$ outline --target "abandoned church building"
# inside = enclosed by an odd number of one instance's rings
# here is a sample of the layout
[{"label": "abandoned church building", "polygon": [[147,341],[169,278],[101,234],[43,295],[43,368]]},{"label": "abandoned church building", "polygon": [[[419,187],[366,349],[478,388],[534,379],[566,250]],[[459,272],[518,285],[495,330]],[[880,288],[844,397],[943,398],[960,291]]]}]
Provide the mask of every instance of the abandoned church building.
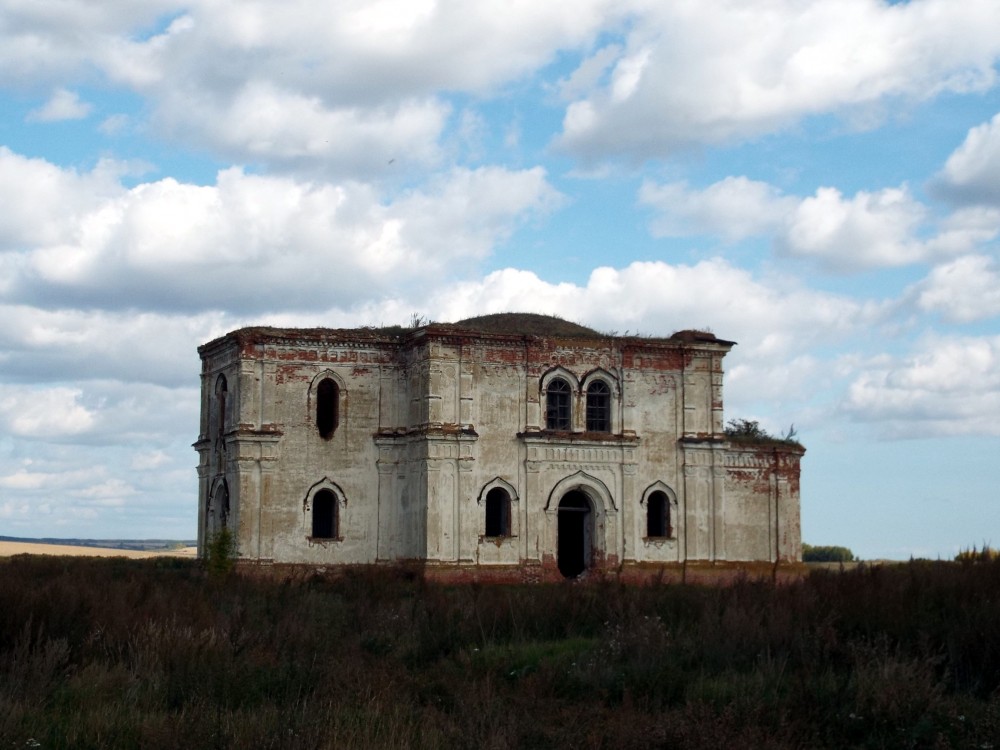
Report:
[{"label": "abandoned church building", "polygon": [[590,572],[628,576],[686,566],[741,562],[783,563],[800,561],[799,468],[804,449],[796,443],[772,440],[749,442],[729,438],[723,430],[723,359],[734,344],[702,331],[683,331],[666,338],[606,335],[550,316],[502,314],[413,328],[297,329],[254,327],[237,330],[200,347],[202,388],[199,454],[199,550],[223,527],[234,534],[241,563],[329,566],[406,561],[420,563],[424,570],[488,580],[554,580]]}]

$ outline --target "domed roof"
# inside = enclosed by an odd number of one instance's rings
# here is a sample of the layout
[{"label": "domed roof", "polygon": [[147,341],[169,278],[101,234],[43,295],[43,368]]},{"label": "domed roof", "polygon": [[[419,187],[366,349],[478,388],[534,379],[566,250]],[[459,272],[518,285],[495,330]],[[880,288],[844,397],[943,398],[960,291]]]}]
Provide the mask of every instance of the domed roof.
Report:
[{"label": "domed roof", "polygon": [[464,319],[453,324],[454,326],[487,333],[545,336],[590,337],[603,336],[598,331],[563,319],[556,316],[531,313],[497,313]]}]

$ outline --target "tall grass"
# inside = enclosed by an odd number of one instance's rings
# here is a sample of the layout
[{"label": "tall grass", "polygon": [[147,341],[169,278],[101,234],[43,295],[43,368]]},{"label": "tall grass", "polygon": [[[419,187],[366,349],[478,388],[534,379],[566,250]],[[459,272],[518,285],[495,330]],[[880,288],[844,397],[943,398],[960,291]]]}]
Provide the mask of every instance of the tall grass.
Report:
[{"label": "tall grass", "polygon": [[627,588],[613,583],[516,586],[440,586],[395,569],[355,569],[336,579],[294,583],[209,575],[192,561],[19,557],[0,562],[0,747],[85,748],[583,747],[780,748],[1000,747],[1000,562],[922,563],[817,573],[797,583],[779,586],[746,580],[725,588],[666,585]]}]

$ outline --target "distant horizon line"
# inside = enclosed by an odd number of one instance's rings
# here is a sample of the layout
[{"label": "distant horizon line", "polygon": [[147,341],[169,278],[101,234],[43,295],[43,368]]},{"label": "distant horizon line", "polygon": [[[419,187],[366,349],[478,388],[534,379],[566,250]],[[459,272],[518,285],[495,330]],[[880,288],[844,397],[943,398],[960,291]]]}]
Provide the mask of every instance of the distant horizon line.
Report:
[{"label": "distant horizon line", "polygon": [[157,538],[113,538],[45,537],[37,538],[0,535],[0,541],[48,544],[63,544],[72,542],[79,546],[104,546],[110,543],[121,545],[125,544],[168,545],[181,544],[185,546],[197,546],[197,540]]}]

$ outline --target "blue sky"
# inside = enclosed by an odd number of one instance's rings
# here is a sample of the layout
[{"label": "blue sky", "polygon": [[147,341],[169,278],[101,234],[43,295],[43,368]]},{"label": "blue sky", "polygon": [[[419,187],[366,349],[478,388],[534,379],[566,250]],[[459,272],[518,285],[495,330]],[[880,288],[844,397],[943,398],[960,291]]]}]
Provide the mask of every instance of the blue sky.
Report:
[{"label": "blue sky", "polygon": [[552,313],[604,330],[659,335],[698,326],[739,343],[727,359],[726,416],[755,419],[777,434],[794,426],[808,450],[802,467],[803,541],[848,546],[865,558],[950,557],[962,547],[1000,542],[1000,238],[1000,5],[993,1],[658,0],[235,2],[0,1],[0,534],[19,536],[193,538],[196,528],[197,344],[247,324],[350,326],[405,323],[415,314],[441,322],[500,310]]}]

